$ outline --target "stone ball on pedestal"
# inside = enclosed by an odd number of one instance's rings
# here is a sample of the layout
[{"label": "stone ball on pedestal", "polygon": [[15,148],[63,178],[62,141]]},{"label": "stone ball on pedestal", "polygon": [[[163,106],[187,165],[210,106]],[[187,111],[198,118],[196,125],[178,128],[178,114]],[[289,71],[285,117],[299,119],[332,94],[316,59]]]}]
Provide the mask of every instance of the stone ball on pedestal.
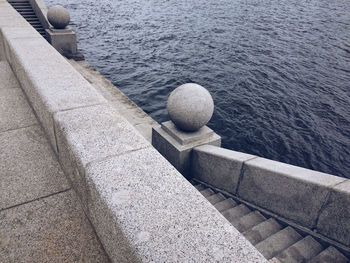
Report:
[{"label": "stone ball on pedestal", "polygon": [[203,87],[197,84],[193,83],[188,83],[180,86],[173,91],[168,98],[167,107],[168,114],[170,119],[180,130],[192,132],[196,131],[208,123],[212,116],[214,109],[214,103],[212,97],[208,91]]},{"label": "stone ball on pedestal", "polygon": [[64,29],[69,24],[70,20],[70,16],[68,11],[63,7],[59,5],[55,5],[55,6],[50,7],[47,13],[47,18],[51,25],[56,29]]}]

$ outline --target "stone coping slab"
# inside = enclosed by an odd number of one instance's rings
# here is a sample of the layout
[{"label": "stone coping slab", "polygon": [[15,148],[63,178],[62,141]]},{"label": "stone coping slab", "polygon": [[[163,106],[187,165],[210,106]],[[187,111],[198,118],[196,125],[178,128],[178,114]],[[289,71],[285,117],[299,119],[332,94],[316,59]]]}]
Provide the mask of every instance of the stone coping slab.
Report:
[{"label": "stone coping slab", "polygon": [[130,152],[99,162],[89,164],[86,171],[89,191],[88,205],[90,209],[88,213],[108,253],[115,262],[257,262],[265,262],[265,260],[241,234],[223,217],[219,214],[215,208],[154,149],[150,146],[148,148]]},{"label": "stone coping slab", "polygon": [[348,208],[350,204],[350,180],[343,178],[275,161],[233,151],[210,145],[204,145],[194,148],[192,156],[192,174],[193,178],[225,191],[283,218],[313,230],[346,246],[350,246],[350,213]]},{"label": "stone coping slab", "polygon": [[66,173],[69,177],[72,184],[86,208],[86,191],[85,168],[90,162],[100,160],[117,155],[149,146],[150,144],[112,107],[108,105],[96,105],[96,106],[80,108],[68,111],[59,112],[55,114],[54,118],[59,160]]},{"label": "stone coping slab", "polygon": [[350,203],[350,180],[348,180],[335,186],[332,190],[326,203],[321,210],[317,225],[317,231],[322,234],[333,239],[338,241],[346,245],[346,246],[350,246],[350,209],[349,211]]},{"label": "stone coping slab", "polygon": [[244,162],[258,157],[253,155],[241,153],[210,145],[204,145],[193,148],[191,167],[191,175],[192,177],[212,185],[216,187],[231,193],[236,194],[237,189],[241,174]]},{"label": "stone coping slab", "polygon": [[346,180],[346,179],[315,171],[262,158],[256,158],[245,162],[244,170],[238,190],[238,196],[261,207],[299,223],[309,228],[314,228],[316,224],[318,213],[325,202],[328,194],[333,186]]}]

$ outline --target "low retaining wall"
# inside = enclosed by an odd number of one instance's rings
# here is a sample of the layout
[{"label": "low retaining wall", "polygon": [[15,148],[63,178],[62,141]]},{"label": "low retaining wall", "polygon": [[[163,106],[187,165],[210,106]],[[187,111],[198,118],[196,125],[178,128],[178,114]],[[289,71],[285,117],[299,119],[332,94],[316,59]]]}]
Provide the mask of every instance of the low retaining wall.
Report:
[{"label": "low retaining wall", "polygon": [[0,58],[7,60],[19,81],[56,154],[66,174],[78,195],[106,251],[113,262],[265,262],[263,256],[189,183],[168,163],[132,125],[128,122],[52,47],[4,0],[0,0]]},{"label": "low retaining wall", "polygon": [[350,242],[350,212],[348,208],[350,204],[350,180],[343,178],[262,158],[209,145],[205,145],[194,148],[192,158],[192,176],[198,179],[239,197],[244,200],[270,211],[287,219],[294,221],[327,237],[349,246]]}]

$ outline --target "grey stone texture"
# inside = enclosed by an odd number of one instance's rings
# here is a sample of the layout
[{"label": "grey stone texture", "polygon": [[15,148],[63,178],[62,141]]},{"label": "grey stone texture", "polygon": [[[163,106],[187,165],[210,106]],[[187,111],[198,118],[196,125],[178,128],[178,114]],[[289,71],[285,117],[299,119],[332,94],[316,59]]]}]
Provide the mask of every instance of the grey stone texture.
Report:
[{"label": "grey stone texture", "polygon": [[77,41],[75,33],[70,29],[59,30],[51,29],[46,29],[46,33],[49,41],[54,48],[60,53],[64,55],[71,54],[76,54],[77,52]]},{"label": "grey stone texture", "polygon": [[[217,146],[221,146],[221,137],[214,133],[210,128],[206,127],[202,127],[199,131],[195,132],[187,132],[179,130],[170,120],[157,127],[153,127],[152,134],[152,145],[182,174],[187,177],[190,175],[191,161],[191,157],[192,149],[197,146],[208,144]],[[190,142],[186,144],[185,142]]]},{"label": "grey stone texture", "polygon": [[237,189],[240,176],[242,171],[243,163],[256,157],[256,156],[233,151],[210,145],[202,145],[193,149],[191,165],[191,175],[192,177],[233,194],[236,194]]},{"label": "grey stone texture", "polygon": [[1,0],[0,3],[0,28],[7,27],[13,27],[24,26],[28,27],[29,23],[20,15],[18,13],[7,1]]},{"label": "grey stone texture", "polygon": [[50,27],[50,25],[47,19],[47,12],[48,10],[44,1],[45,0],[29,0],[29,2],[34,11],[36,15],[43,27],[45,29]]},{"label": "grey stone texture", "polygon": [[238,191],[238,196],[245,200],[250,202],[284,217],[295,221],[304,226],[311,228],[315,227],[319,211],[326,200],[328,194],[333,186],[344,181],[345,179],[327,174],[306,169],[262,158],[257,158],[245,162],[244,173]]},{"label": "grey stone texture", "polygon": [[[7,23],[1,16],[4,11],[0,8],[0,28],[4,54],[29,100],[78,195],[98,234],[114,262],[157,261],[210,261],[231,262],[233,257],[238,262],[265,262],[265,260],[244,237],[237,232],[171,165],[153,149],[150,145],[115,109],[106,105],[107,101],[52,47],[36,33],[24,28],[29,26],[17,12],[11,13],[11,23]],[[94,237],[88,234],[93,232],[80,226],[87,223],[86,218],[77,219],[77,215],[84,215],[78,202],[64,197],[65,193],[74,194],[71,190],[58,194],[55,189],[52,196],[29,196],[22,199],[29,203],[6,209],[0,212],[0,234],[2,242],[6,242],[6,246],[1,246],[0,256],[13,261],[36,262],[61,261],[102,262]],[[42,169],[41,161],[51,155],[41,156],[45,151],[35,152],[37,147],[34,142],[39,142],[33,134],[29,133],[31,157],[30,165],[38,164]],[[31,184],[19,193],[26,195],[25,190],[36,188]],[[41,171],[35,165],[26,172]],[[24,159],[15,163],[19,167],[28,161]],[[0,0],[0,4],[13,11],[12,7]],[[56,181],[52,177],[55,173],[50,173],[50,183]],[[46,183],[45,179],[40,179],[40,183]],[[5,168],[10,165],[1,163]],[[25,36],[20,38],[21,31]],[[221,140],[216,137],[216,142]]]},{"label": "grey stone texture", "polygon": [[227,222],[207,200],[189,183],[158,153],[151,147],[144,149],[130,152],[98,162],[90,163],[86,170],[89,192],[89,216],[106,250],[113,262],[267,262],[241,234]]},{"label": "grey stone texture", "polygon": [[73,191],[71,190],[9,209],[0,211],[0,262],[41,262],[45,263],[58,262],[109,262],[104,252]]},{"label": "grey stone texture", "polygon": [[56,5],[49,8],[47,14],[47,18],[51,25],[56,29],[65,29],[67,25],[68,25],[70,21],[70,17],[69,13],[64,7],[59,5]]},{"label": "grey stone texture", "polygon": [[57,161],[56,157],[48,143],[45,135],[38,125],[34,125],[26,128],[0,133],[0,183],[0,191],[1,195],[0,202],[0,210],[9,207],[13,206],[55,193],[69,188],[68,183]]},{"label": "grey stone texture", "polygon": [[152,132],[152,126],[158,126],[158,123],[154,120],[139,107],[129,98],[121,91],[108,80],[100,73],[89,64],[85,61],[77,61],[70,59],[69,61],[72,65],[79,73],[83,75],[85,79],[89,81],[93,86],[109,103],[113,107],[145,137],[147,141],[151,142]]},{"label": "grey stone texture", "polygon": [[210,94],[206,89],[199,85],[194,83],[188,83],[180,86],[170,93],[167,104],[167,109],[169,117],[179,129],[186,131],[196,131],[208,123],[212,116],[214,109],[214,103],[212,98]]},{"label": "grey stone texture", "polygon": [[121,117],[115,109],[107,105],[98,105],[96,106],[87,107],[56,113],[54,117],[56,125],[55,129],[57,138],[59,160],[62,166],[72,183],[84,205],[86,204],[86,193],[85,170],[86,165],[92,161],[101,160],[108,157],[139,149],[144,148],[150,145],[123,117]]},{"label": "grey stone texture", "polygon": [[37,123],[35,116],[26,99],[21,89],[19,88],[12,88],[10,89],[0,89],[0,132],[29,126]]},{"label": "grey stone texture", "polygon": [[[19,87],[19,84],[10,67],[7,61],[0,61],[0,80],[1,78],[0,86],[0,90],[2,89],[6,89],[15,88]],[[1,44],[1,39],[0,42]]]},{"label": "grey stone texture", "polygon": [[[41,38],[34,38],[12,39],[9,41],[5,41],[7,59],[18,79],[48,136],[53,147],[56,148],[53,126],[54,126],[52,115],[56,112],[81,107],[99,104],[105,102],[104,98],[71,66],[45,39]],[[3,32],[3,36],[7,38],[7,32]],[[18,29],[14,28],[12,33]]]},{"label": "grey stone texture", "polygon": [[317,231],[322,234],[330,238],[338,241],[350,247],[350,209],[349,211],[350,203],[350,180],[346,180],[346,181],[342,183],[335,186],[332,190],[329,197],[320,214],[317,226]]}]

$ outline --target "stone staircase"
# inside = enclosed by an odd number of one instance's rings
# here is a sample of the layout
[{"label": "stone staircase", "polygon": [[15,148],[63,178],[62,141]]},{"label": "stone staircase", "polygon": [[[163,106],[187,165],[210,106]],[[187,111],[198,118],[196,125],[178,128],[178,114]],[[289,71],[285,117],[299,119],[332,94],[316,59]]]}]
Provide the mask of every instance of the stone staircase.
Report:
[{"label": "stone staircase", "polygon": [[278,221],[274,218],[255,209],[251,208],[246,205],[223,194],[205,186],[203,184],[193,183],[195,187],[220,213],[239,231],[254,245],[269,262],[280,263],[280,262],[297,263],[301,262],[320,263],[326,262],[337,263],[350,262],[350,258],[333,246],[325,241],[317,240],[312,236],[304,233],[293,227]]},{"label": "stone staircase", "polygon": [[9,0],[8,2],[13,6],[15,10],[23,16],[27,21],[29,23],[46,39],[46,33],[40,21],[36,15],[33,9],[28,0]]}]

